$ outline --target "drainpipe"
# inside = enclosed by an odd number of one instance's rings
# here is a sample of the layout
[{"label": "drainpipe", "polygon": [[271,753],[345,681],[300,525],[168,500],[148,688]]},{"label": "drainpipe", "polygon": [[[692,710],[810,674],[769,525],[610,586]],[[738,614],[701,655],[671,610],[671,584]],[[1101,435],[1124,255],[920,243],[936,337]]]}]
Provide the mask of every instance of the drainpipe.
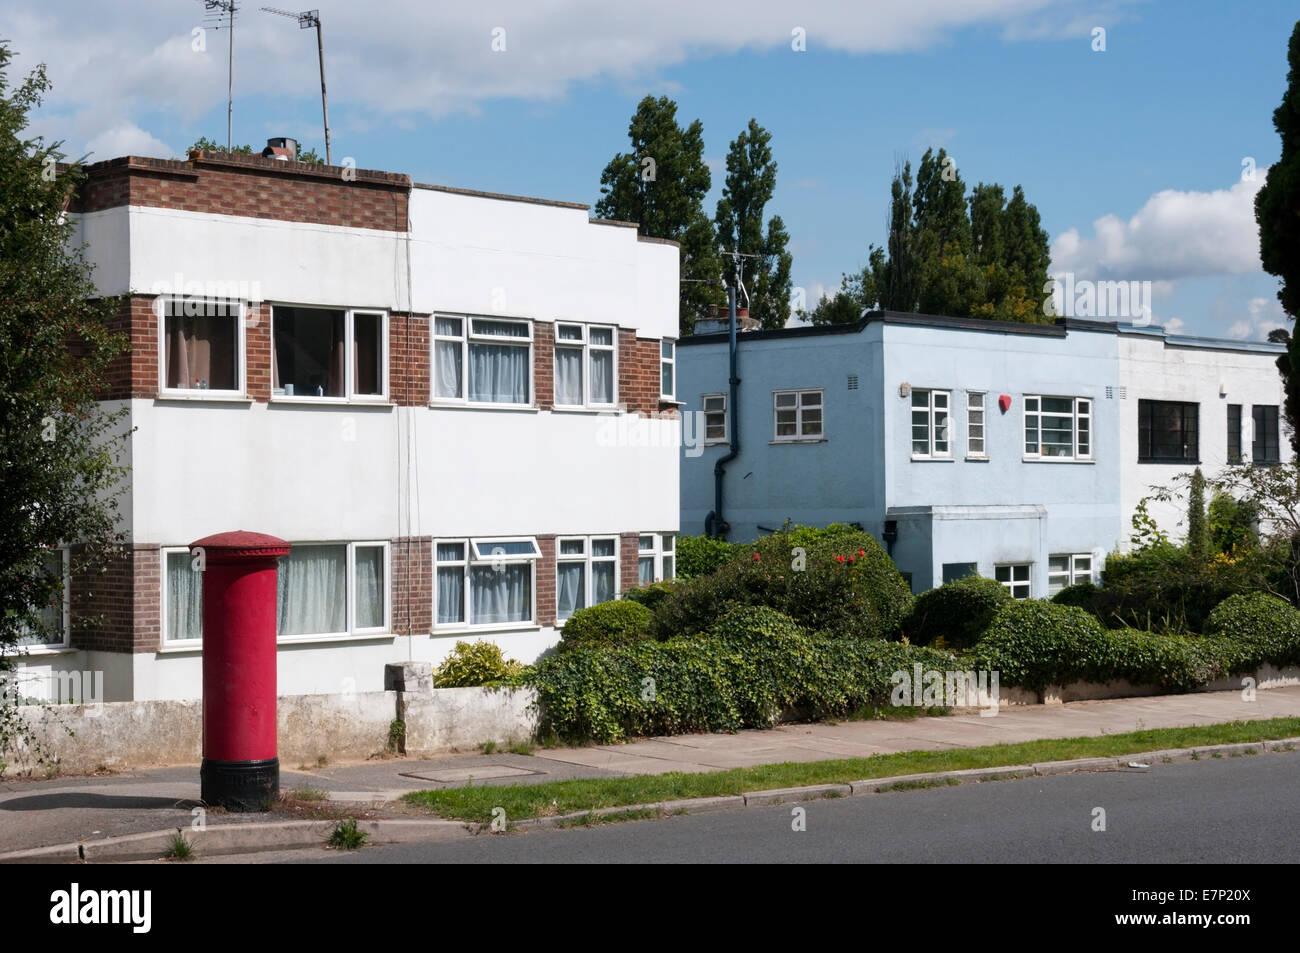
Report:
[{"label": "drainpipe", "polygon": [[718,459],[714,467],[715,485],[715,507],[706,519],[706,534],[725,538],[730,527],[723,517],[723,486],[726,464],[737,457],[740,451],[738,416],[738,393],[740,381],[738,374],[737,316],[736,312],[740,259],[738,255],[734,260],[734,274],[729,290],[729,391],[728,406],[730,441],[728,453]]}]

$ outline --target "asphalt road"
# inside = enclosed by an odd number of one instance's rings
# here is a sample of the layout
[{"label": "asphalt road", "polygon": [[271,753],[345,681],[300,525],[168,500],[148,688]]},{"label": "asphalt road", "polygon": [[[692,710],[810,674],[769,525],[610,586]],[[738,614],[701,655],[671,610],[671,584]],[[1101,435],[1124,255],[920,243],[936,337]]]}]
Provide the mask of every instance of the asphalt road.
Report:
[{"label": "asphalt road", "polygon": [[[597,827],[468,837],[452,840],[365,848],[349,853],[308,850],[239,857],[238,862],[325,863],[671,863],[820,862],[914,863],[1025,862],[1064,863],[1293,863],[1300,859],[1300,752],[1277,753],[1156,765],[1148,769],[997,781],[802,803],[807,830],[794,831],[794,805],[606,824]],[[1105,810],[1105,831],[1093,830],[1096,808]]]}]

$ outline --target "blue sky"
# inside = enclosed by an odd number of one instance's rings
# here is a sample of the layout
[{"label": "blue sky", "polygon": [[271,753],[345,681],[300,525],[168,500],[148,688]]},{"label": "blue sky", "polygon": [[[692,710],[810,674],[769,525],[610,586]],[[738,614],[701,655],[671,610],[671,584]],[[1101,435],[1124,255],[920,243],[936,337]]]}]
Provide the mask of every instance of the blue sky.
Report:
[{"label": "blue sky", "polygon": [[[1274,279],[1260,272],[1251,198],[1280,147],[1270,119],[1284,88],[1286,42],[1300,12],[1296,4],[1045,0],[913,0],[903,3],[797,3],[697,4],[676,0],[627,9],[581,0],[475,6],[400,2],[347,5],[318,0],[324,24],[335,160],[350,155],[360,167],[408,172],[418,181],[595,203],[601,168],[626,142],[626,122],[646,93],[675,97],[682,120],[702,119],[717,201],[727,146],[752,115],[770,131],[780,171],[774,203],[792,237],[795,282],[811,300],[865,260],[868,243],[883,241],[890,179],[896,155],[917,162],[928,144],[946,146],[966,181],[1023,185],[1053,240],[1053,267],[1082,279],[1153,281],[1155,319],[1185,333],[1257,338],[1282,322]],[[226,35],[209,31],[194,50],[203,18],[200,0],[67,0],[54,11],[38,0],[18,0],[0,22],[0,32],[19,54],[17,73],[45,60],[55,88],[34,130],[103,159],[124,153],[178,155],[199,135],[225,140]],[[249,5],[236,26],[235,139],[259,144],[270,135],[291,135],[319,148],[322,143],[314,35]],[[493,27],[504,27],[506,50],[490,50]],[[791,49],[791,29],[806,29],[806,50]],[[1241,180],[1245,156],[1260,169],[1255,182]],[[1094,50],[1093,27],[1105,28],[1105,51]]]}]

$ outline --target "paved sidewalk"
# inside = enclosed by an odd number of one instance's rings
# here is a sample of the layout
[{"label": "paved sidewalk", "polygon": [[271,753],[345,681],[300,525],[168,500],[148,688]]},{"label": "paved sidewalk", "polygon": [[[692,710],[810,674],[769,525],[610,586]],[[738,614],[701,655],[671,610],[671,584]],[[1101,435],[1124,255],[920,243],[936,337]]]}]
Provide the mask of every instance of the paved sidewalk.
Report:
[{"label": "paved sidewalk", "polygon": [[[533,756],[506,753],[450,755],[429,760],[390,759],[312,767],[283,765],[281,790],[312,788],[328,792],[330,799],[391,817],[402,808],[387,803],[405,791],[476,784],[517,784],[568,778],[711,771],[773,763],[818,761],[911,750],[956,748],[1281,717],[1300,717],[1300,687],[1257,691],[1255,702],[1245,702],[1238,691],[1096,701],[1003,710],[993,718],[972,714],[911,719],[792,725],[729,734],[671,736],[618,745],[541,749]],[[200,794],[197,764],[134,771],[104,776],[0,781],[0,853],[65,843],[189,826]],[[264,820],[283,820],[283,816],[208,813],[208,826]]]}]

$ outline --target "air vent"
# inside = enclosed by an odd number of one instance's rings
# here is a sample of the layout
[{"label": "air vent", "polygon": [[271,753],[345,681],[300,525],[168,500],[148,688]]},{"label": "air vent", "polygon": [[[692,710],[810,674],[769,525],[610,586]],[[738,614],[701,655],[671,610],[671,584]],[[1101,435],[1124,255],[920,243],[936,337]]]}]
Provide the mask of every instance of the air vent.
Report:
[{"label": "air vent", "polygon": [[1113,399],[1113,386],[1106,386],[1105,391],[1105,395],[1106,399]]},{"label": "air vent", "polygon": [[857,374],[849,374],[847,377],[847,389],[851,391],[859,389],[859,379]]},{"label": "air vent", "polygon": [[1119,395],[1120,399],[1127,399],[1127,389],[1124,385],[1119,388]]}]

